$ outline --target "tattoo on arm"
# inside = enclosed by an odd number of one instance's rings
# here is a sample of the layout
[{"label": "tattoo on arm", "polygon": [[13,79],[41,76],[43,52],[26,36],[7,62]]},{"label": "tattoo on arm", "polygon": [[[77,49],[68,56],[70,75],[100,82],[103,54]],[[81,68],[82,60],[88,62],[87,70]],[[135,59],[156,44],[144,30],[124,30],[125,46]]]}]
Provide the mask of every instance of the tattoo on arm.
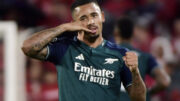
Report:
[{"label": "tattoo on arm", "polygon": [[127,88],[127,90],[132,100],[133,101],[145,101],[146,97],[146,90],[145,85],[139,73],[137,72],[132,72],[132,85]]},{"label": "tattoo on arm", "polygon": [[32,45],[32,49],[35,50],[39,50],[45,47],[43,46],[49,42],[49,41],[45,39],[46,40],[42,40],[42,42],[36,43],[35,43],[33,47]]},{"label": "tattoo on arm", "polygon": [[45,59],[45,57],[43,57],[47,55],[47,51],[43,51],[46,47],[49,42],[57,36],[63,33],[63,29],[62,31],[61,28],[57,27],[54,28],[53,28],[41,31],[36,33],[28,39],[24,41],[22,49],[25,54],[33,58],[39,59],[43,60],[41,59]]}]

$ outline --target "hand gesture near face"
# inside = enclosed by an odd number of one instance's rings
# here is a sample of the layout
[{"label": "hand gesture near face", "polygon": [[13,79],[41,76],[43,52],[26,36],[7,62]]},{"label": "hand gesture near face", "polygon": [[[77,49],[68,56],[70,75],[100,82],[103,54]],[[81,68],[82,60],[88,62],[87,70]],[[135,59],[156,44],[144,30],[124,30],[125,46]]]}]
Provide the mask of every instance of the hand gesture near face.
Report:
[{"label": "hand gesture near face", "polygon": [[63,28],[67,31],[80,31],[93,32],[87,28],[83,26],[82,25],[80,22],[81,21],[76,21],[72,22],[63,24]]}]

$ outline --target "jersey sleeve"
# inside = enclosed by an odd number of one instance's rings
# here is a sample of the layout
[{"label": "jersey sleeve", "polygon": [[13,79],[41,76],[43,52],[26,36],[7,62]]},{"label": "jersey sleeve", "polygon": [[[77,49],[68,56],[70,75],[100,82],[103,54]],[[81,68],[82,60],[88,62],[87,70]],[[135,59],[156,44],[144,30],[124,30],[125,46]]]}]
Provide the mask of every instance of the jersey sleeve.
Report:
[{"label": "jersey sleeve", "polygon": [[70,42],[65,38],[59,38],[57,39],[56,40],[56,41],[49,44],[48,43],[47,50],[48,48],[48,53],[46,57],[46,61],[48,61],[54,63],[55,65],[59,64],[62,58],[66,52],[69,46]]},{"label": "jersey sleeve", "polygon": [[[132,84],[132,75],[128,67],[126,66],[124,60],[123,62],[123,66],[120,74],[121,76],[121,81],[123,84],[125,88],[126,88]],[[122,50],[120,51],[123,56],[125,56],[125,53],[130,50],[126,49],[125,47],[124,49],[120,49]]]},{"label": "jersey sleeve", "polygon": [[128,67],[126,67],[125,63],[123,67],[122,66],[121,76],[121,80],[125,88],[126,88],[132,84],[132,75]]},{"label": "jersey sleeve", "polygon": [[147,61],[148,65],[147,63],[148,67],[148,74],[151,75],[152,75],[154,69],[158,68],[159,67],[157,62],[155,58],[151,55],[149,55],[148,62]]}]

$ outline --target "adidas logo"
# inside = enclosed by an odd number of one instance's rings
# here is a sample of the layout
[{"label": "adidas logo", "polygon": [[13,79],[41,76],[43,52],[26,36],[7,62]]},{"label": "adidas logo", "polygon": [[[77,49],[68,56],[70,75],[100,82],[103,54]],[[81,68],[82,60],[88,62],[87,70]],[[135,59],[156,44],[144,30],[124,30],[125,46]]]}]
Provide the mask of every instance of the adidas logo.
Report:
[{"label": "adidas logo", "polygon": [[83,54],[81,54],[76,57],[74,58],[80,60],[84,60],[84,58]]}]

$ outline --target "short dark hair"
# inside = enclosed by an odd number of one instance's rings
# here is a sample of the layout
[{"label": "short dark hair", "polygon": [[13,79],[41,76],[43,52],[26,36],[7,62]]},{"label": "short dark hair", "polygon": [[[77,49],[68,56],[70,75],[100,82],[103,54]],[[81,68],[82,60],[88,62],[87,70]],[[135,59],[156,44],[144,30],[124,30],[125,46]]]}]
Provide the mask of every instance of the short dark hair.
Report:
[{"label": "short dark hair", "polygon": [[119,34],[121,38],[128,39],[129,39],[133,36],[134,24],[133,20],[129,17],[125,16],[127,17],[122,17],[117,20],[117,24],[116,24],[120,32]]},{"label": "short dark hair", "polygon": [[73,11],[76,7],[90,3],[95,3],[99,6],[98,2],[95,0],[76,0],[72,3],[71,8],[71,12],[73,12]]}]

